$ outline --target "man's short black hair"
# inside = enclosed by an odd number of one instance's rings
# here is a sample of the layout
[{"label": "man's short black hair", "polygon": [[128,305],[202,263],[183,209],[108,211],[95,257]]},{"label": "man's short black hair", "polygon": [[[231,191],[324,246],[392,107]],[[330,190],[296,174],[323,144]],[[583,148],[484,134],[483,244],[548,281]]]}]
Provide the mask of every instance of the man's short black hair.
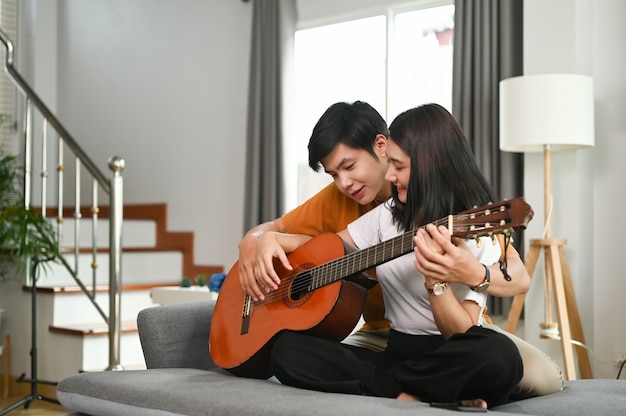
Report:
[{"label": "man's short black hair", "polygon": [[309,155],[309,165],[314,171],[318,172],[322,169],[321,160],[333,151],[337,144],[342,143],[353,148],[366,150],[376,158],[373,146],[377,135],[381,134],[388,137],[388,127],[382,116],[368,103],[356,100],[354,103],[340,102],[331,105],[320,118],[313,129],[308,145]]}]

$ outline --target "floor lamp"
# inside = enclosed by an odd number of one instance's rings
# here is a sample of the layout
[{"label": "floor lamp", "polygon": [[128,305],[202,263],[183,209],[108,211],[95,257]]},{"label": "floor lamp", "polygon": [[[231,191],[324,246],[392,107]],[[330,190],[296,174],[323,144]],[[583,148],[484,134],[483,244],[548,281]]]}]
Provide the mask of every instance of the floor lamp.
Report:
[{"label": "floor lamp", "polygon": [[[551,172],[551,152],[594,147],[594,112],[593,81],[589,76],[570,74],[547,74],[514,77],[500,81],[500,149],[509,152],[544,152],[544,238],[530,240],[528,255],[524,263],[531,278],[542,249],[544,257],[546,292],[545,322],[541,324],[541,335],[545,338],[560,339],[566,376],[568,380],[576,379],[573,339],[585,344],[582,326],[564,250],[566,239],[552,237],[551,216],[552,209]],[[515,332],[526,295],[519,295],[514,298],[505,329],[510,332]],[[582,378],[592,378],[590,363],[586,348],[576,346],[578,362]],[[558,323],[553,322],[553,301],[557,311]]]}]

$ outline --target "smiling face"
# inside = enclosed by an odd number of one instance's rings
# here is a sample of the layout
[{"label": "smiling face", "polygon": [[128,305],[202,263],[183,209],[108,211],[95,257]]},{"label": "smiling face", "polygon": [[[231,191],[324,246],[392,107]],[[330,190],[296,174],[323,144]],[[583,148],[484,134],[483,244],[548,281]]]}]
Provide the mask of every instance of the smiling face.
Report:
[{"label": "smiling face", "polygon": [[387,140],[382,134],[375,140],[374,149],[379,158],[376,158],[366,150],[353,148],[342,143],[338,143],[330,154],[324,157],[321,161],[325,171],[330,174],[339,190],[360,204],[365,205],[375,200],[382,202],[390,197],[390,189],[389,184],[385,179],[385,173],[387,169],[387,162],[384,156]]},{"label": "smiling face", "polygon": [[389,164],[385,177],[386,180],[390,182],[396,187],[398,194],[398,199],[403,203],[407,203],[407,192],[410,179],[411,165],[411,160],[408,154],[397,145],[393,140],[389,139],[387,144],[386,153]]}]

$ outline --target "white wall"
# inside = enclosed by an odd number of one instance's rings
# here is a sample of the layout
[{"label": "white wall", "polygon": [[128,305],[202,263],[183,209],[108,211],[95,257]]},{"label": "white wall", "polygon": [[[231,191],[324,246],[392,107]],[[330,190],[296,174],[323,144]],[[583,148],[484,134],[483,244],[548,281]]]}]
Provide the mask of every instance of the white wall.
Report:
[{"label": "white wall", "polygon": [[[594,264],[593,273],[594,285],[593,324],[592,331],[596,353],[601,357],[610,356],[616,347],[626,350],[626,328],[623,320],[626,315],[626,274],[622,260],[626,220],[620,211],[626,204],[624,179],[626,175],[624,160],[626,153],[626,81],[623,70],[626,66],[626,54],[621,40],[626,38],[626,30],[622,21],[626,13],[626,4],[618,0],[604,0],[594,4],[594,38],[593,71],[596,82],[596,147],[594,151],[594,189],[589,198],[595,200],[592,225],[594,246],[586,245],[585,250],[592,249]],[[617,370],[610,366],[606,373],[598,371],[595,376],[605,375],[613,377]]]},{"label": "white wall", "polygon": [[[34,57],[33,86],[57,113],[64,125],[106,175],[110,174],[107,163],[109,157],[116,155],[125,158],[125,204],[168,202],[168,223],[170,231],[195,231],[195,263],[223,265],[227,270],[237,258],[237,244],[242,235],[246,116],[252,4],[238,0],[106,0],[29,0],[30,11],[23,16],[32,31]],[[40,46],[51,35],[58,43],[46,42],[46,51],[53,51],[54,61]],[[89,204],[90,184],[84,178],[85,203]],[[70,163],[67,172],[74,172]]]},{"label": "white wall", "polygon": [[[626,289],[626,281],[619,259],[620,238],[626,228],[624,216],[614,213],[624,204],[623,183],[624,171],[623,157],[626,153],[626,128],[623,117],[626,109],[626,82],[620,69],[626,66],[626,53],[617,40],[626,38],[626,31],[618,19],[626,15],[626,3],[619,0],[554,0],[547,2],[540,0],[526,0],[524,14],[524,74],[555,73],[578,73],[593,76],[595,87],[596,132],[594,149],[553,153],[552,174],[554,206],[553,217],[553,237],[567,239],[565,250],[576,293],[595,378],[615,378],[618,369],[610,363],[615,346],[626,350],[626,331],[619,323],[626,314],[626,303],[622,300]],[[543,287],[544,283],[543,262],[537,264],[533,286],[526,299],[525,338],[547,352],[562,364],[560,345],[557,341],[539,340],[539,323],[544,321]],[[543,223],[543,154],[526,154],[525,159],[525,183],[526,197],[535,209],[535,217],[526,234],[527,238],[541,238]]]}]

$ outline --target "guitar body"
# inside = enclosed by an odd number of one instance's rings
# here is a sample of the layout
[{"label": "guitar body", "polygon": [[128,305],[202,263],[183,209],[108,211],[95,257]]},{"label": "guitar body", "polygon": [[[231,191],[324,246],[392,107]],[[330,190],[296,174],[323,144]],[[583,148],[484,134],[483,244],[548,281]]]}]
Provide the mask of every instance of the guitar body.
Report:
[{"label": "guitar body", "polygon": [[288,256],[293,271],[285,270],[277,260],[273,263],[281,281],[278,290],[269,293],[264,301],[254,302],[243,291],[240,285],[237,264],[232,267],[224,281],[213,314],[209,339],[209,350],[215,364],[238,376],[257,378],[267,378],[273,376],[269,366],[269,357],[273,341],[280,332],[285,330],[302,331],[340,342],[353,330],[361,315],[367,292],[365,287],[347,280],[338,280],[310,292],[298,293],[306,281],[302,273],[319,265],[341,257],[345,254],[343,242],[335,233],[325,233],[314,238]]}]

